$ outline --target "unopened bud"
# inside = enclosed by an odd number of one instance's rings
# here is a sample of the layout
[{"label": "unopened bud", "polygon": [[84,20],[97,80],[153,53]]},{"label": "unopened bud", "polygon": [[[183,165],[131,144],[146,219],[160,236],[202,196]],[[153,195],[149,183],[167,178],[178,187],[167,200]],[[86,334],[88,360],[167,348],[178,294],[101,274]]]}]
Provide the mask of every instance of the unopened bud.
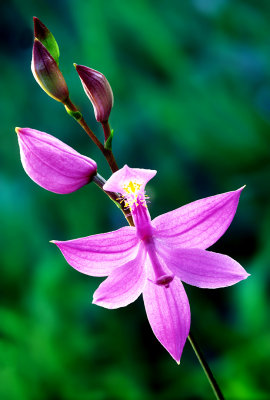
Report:
[{"label": "unopened bud", "polygon": [[16,128],[19,143],[21,160],[25,171],[33,181],[42,187],[52,192],[63,194],[70,193],[77,190],[91,181],[97,172],[97,165],[95,161],[87,157],[82,155],[58,139],[44,132],[28,128]]},{"label": "unopened bud", "polygon": [[54,59],[56,62],[58,66],[59,63],[59,56],[60,54],[58,45],[54,37],[50,31],[37,17],[33,17],[34,25],[34,36],[43,44],[50,54]]},{"label": "unopened bud", "polygon": [[97,71],[93,69],[89,68],[85,66],[74,64],[77,71],[81,80],[82,84],[86,94],[92,103],[93,107],[94,107],[95,117],[97,121],[103,123],[108,121],[112,106],[113,106],[113,93],[110,85],[104,75]]},{"label": "unopened bud", "polygon": [[37,82],[46,93],[53,98],[58,101],[63,102],[68,98],[69,94],[67,86],[63,76],[55,60],[48,51],[45,47],[39,40],[35,39],[34,41],[32,57],[31,68],[33,74]]}]

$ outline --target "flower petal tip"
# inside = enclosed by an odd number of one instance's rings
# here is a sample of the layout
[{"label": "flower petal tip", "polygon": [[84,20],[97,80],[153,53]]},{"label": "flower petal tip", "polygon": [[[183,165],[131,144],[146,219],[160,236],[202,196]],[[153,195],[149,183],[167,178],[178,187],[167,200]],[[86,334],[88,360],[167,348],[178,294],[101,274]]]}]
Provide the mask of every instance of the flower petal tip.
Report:
[{"label": "flower petal tip", "polygon": [[105,303],[104,305],[101,298],[100,300],[98,299],[93,298],[92,303],[94,305],[105,308],[109,309],[112,307],[108,307]]},{"label": "flower petal tip", "polygon": [[242,192],[242,190],[246,188],[246,185],[244,185],[237,190],[237,191]]},{"label": "flower petal tip", "polygon": [[118,307],[113,307],[111,304],[107,303],[105,298],[103,297],[97,298],[93,297],[92,304],[102,307],[109,309],[117,308]]},{"label": "flower petal tip", "polygon": [[[237,278],[239,280],[234,281],[236,282],[232,284],[238,283],[247,279],[250,275],[249,273],[244,270],[241,274],[239,274]],[[232,285],[227,285],[230,286]]]}]

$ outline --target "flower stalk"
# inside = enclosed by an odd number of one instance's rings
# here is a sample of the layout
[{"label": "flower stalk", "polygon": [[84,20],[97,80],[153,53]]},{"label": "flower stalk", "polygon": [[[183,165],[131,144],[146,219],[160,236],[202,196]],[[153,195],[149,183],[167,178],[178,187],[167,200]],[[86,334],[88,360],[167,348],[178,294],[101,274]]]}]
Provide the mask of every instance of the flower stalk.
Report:
[{"label": "flower stalk", "polygon": [[213,374],[200,349],[192,334],[190,332],[188,338],[188,339],[190,343],[205,374],[210,385],[217,400],[225,400],[225,399],[218,385],[216,380],[213,375]]},{"label": "flower stalk", "polygon": [[103,121],[102,125],[104,133],[105,142],[105,144],[111,135],[111,131],[110,126],[108,121],[104,122]]},{"label": "flower stalk", "polygon": [[[75,118],[76,120],[79,124],[84,130],[95,144],[100,150],[102,152],[108,163],[112,172],[116,172],[119,169],[111,149],[107,149],[100,141],[89,127],[84,119],[82,114],[80,118]],[[78,113],[79,111],[77,107],[73,104],[69,97],[65,100],[64,104],[66,109],[69,114],[70,115],[71,115],[70,111],[73,113]]]}]

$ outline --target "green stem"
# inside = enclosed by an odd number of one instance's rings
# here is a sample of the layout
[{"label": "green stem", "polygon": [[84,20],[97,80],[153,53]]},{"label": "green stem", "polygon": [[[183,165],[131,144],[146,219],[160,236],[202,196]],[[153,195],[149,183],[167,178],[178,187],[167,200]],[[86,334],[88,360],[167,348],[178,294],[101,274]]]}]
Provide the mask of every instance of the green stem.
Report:
[{"label": "green stem", "polygon": [[201,351],[198,345],[191,334],[191,332],[188,337],[188,339],[200,363],[212,389],[215,395],[217,400],[225,400],[223,395],[214,377],[212,372]]},{"label": "green stem", "polygon": [[[101,151],[106,159],[110,167],[112,172],[116,172],[119,169],[113,154],[111,150],[105,148],[104,146],[89,127],[83,117],[82,115],[81,118],[76,119],[76,120],[79,124],[81,126],[91,139]],[[70,98],[67,98],[64,103],[65,107],[73,112],[77,112],[79,111],[77,107],[71,102]]]},{"label": "green stem", "polygon": [[102,125],[104,133],[105,143],[110,136],[111,132],[110,126],[108,121],[104,122],[103,121]]}]

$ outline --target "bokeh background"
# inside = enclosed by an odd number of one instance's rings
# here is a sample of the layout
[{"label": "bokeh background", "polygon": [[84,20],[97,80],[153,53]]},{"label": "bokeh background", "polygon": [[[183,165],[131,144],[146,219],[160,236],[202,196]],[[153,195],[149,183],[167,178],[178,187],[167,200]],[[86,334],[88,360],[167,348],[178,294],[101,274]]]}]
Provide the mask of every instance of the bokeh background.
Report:
[{"label": "bokeh background", "polygon": [[98,162],[100,173],[107,178],[111,175],[101,155],[81,129],[66,113],[61,105],[47,96],[33,79],[30,68],[32,40],[32,15],[38,16],[52,31],[60,46],[60,65],[69,87],[72,99],[80,108],[89,124],[102,140],[101,131],[94,118],[92,107],[84,93],[72,62],[86,65],[105,73],[114,91],[115,102],[110,121],[115,133],[113,148],[119,165],[157,169],[158,173],[148,186],[148,194],[151,198],[150,211],[153,217],[200,198],[236,189],[246,184],[235,219],[226,234],[211,249],[226,254],[239,261],[251,275],[249,279],[229,288],[217,290],[202,290],[185,285],[192,310],[192,329],[227,399],[257,400],[270,398],[270,347],[269,320],[270,218],[270,2],[266,0],[198,0],[182,1],[146,0],[126,1],[74,0],[26,1],[14,0],[2,3],[0,15],[1,60],[0,91],[1,132],[0,157],[0,229],[1,233],[0,312],[0,400],[63,400],[212,399],[213,395],[189,343],[185,347],[180,366],[176,365],[151,332],[141,299],[126,308],[112,311],[92,305],[92,294],[102,280],[79,274],[67,264],[57,248],[48,242],[53,239],[65,240],[116,229],[124,225],[125,221],[120,212],[95,185],[89,185],[72,194],[58,195],[45,191],[30,180],[21,166],[14,126],[32,127],[52,134]]}]

